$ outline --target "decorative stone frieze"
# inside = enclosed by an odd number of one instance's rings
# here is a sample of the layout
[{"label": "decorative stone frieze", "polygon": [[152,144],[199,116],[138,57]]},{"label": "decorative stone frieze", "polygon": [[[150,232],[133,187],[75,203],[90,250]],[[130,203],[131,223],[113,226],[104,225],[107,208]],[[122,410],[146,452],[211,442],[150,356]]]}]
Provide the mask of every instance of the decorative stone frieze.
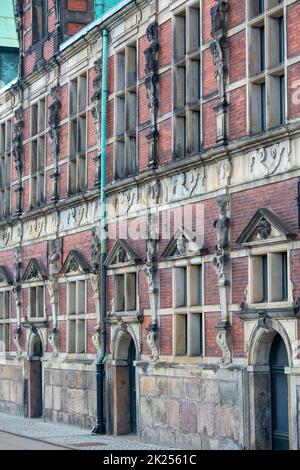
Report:
[{"label": "decorative stone frieze", "polygon": [[291,165],[290,152],[291,152],[290,141],[288,140],[273,145],[268,147],[264,147],[260,148],[249,154],[249,172],[252,179],[268,176],[286,171],[286,170],[290,169]]}]

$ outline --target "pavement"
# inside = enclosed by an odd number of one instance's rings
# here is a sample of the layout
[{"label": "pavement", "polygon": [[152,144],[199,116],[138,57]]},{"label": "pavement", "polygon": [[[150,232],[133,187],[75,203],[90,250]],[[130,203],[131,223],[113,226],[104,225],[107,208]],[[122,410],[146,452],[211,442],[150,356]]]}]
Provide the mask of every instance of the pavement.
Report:
[{"label": "pavement", "polygon": [[26,418],[0,413],[0,450],[26,450],[64,450],[68,449],[89,450],[169,450],[173,449],[169,447],[143,443],[139,441],[136,435],[122,436],[115,437],[110,435],[92,435],[91,430],[85,429],[75,426],[54,423],[44,422],[42,418]]}]

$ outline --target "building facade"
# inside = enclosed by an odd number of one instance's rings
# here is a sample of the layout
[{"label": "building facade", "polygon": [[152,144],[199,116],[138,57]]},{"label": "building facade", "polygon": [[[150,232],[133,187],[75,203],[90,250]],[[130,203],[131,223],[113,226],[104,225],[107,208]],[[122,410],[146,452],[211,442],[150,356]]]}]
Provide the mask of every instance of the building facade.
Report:
[{"label": "building facade", "polygon": [[63,2],[16,1],[16,14],[20,46],[18,81],[0,90],[0,233],[1,237],[0,258],[0,411],[93,427],[100,408],[104,411],[105,431],[116,434],[136,433],[142,440],[187,448],[212,449],[298,449],[300,445],[299,409],[300,399],[299,313],[300,291],[300,44],[300,0],[178,0],[138,1],[123,0],[93,21],[97,2],[77,0]]}]

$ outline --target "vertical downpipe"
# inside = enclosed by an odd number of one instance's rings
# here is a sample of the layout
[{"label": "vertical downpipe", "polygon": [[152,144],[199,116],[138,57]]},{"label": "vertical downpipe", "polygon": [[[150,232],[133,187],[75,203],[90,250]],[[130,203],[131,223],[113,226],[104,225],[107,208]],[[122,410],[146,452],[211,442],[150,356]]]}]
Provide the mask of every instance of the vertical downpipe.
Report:
[{"label": "vertical downpipe", "polygon": [[104,190],[106,183],[106,119],[107,97],[108,93],[107,88],[107,63],[108,41],[108,32],[105,28],[102,32],[102,86],[101,109],[101,182],[100,192],[101,214],[100,226],[101,250],[100,281],[101,285],[100,290],[100,302],[101,346],[100,351],[97,357],[96,366],[96,424],[92,432],[94,434],[101,434],[105,433],[104,413],[104,362],[106,350],[106,268],[104,263],[106,256],[106,198]]}]

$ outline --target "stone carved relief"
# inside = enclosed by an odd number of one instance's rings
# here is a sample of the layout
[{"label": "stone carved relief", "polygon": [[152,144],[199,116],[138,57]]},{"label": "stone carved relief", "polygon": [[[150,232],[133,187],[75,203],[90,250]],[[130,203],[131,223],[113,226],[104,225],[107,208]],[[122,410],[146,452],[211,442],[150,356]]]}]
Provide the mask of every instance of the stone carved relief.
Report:
[{"label": "stone carved relief", "polygon": [[199,168],[196,168],[187,172],[181,173],[172,177],[172,200],[176,200],[201,194],[204,192],[205,176],[203,167]]},{"label": "stone carved relief", "polygon": [[250,174],[253,179],[260,177],[268,176],[288,170],[291,166],[290,157],[290,141],[284,141],[265,148],[260,148],[250,155],[249,162],[250,170]]},{"label": "stone carved relief", "polygon": [[67,222],[70,229],[72,225],[74,227],[75,227],[79,226],[81,222],[82,222],[84,217],[87,217],[87,207],[86,205],[82,205],[80,206],[76,206],[70,209],[68,213]]},{"label": "stone carved relief", "polygon": [[229,273],[227,267],[228,256],[227,251],[229,244],[229,234],[230,220],[227,214],[229,202],[227,196],[222,196],[217,199],[219,217],[213,224],[216,230],[217,242],[213,259],[213,263],[217,274],[221,314],[221,320],[216,327],[218,330],[216,341],[222,352],[221,364],[225,365],[231,363],[231,326],[229,320],[228,312],[229,294],[228,290],[229,278]]},{"label": "stone carved relief", "polygon": [[17,195],[16,208],[16,214],[21,216],[22,210],[22,190],[23,192],[22,183],[23,161],[23,128],[24,124],[23,117],[23,108],[21,107],[16,110],[14,114],[15,120],[13,127],[13,134],[12,149],[18,181],[18,185],[15,191]]},{"label": "stone carved relief", "polygon": [[12,238],[12,228],[10,227],[5,227],[1,232],[1,242],[6,246],[8,245]]},{"label": "stone carved relief", "polygon": [[217,172],[219,179],[219,187],[225,187],[229,185],[230,184],[230,180],[232,173],[232,164],[230,160],[224,160],[220,162],[219,161],[217,168]]},{"label": "stone carved relief", "polygon": [[35,219],[30,222],[29,225],[29,232],[30,238],[38,238],[40,237],[42,232],[45,230],[46,222],[45,217],[40,218],[36,219]]},{"label": "stone carved relief", "polygon": [[135,210],[138,203],[138,190],[137,188],[133,188],[125,192],[122,192],[119,196],[118,204],[119,210],[119,215],[122,214],[126,214],[130,212],[131,211]]},{"label": "stone carved relief", "polygon": [[144,51],[145,59],[145,75],[146,73],[145,84],[148,101],[148,107],[150,112],[151,126],[151,132],[146,136],[148,141],[149,151],[149,166],[153,168],[158,164],[158,141],[159,135],[157,125],[157,119],[159,104],[158,95],[159,73],[158,75],[159,52],[159,28],[158,23],[154,22],[149,24],[146,31],[147,38],[150,44]]},{"label": "stone carved relief", "polygon": [[270,236],[272,228],[271,229],[271,224],[264,218],[262,218],[259,222],[257,228],[258,233],[261,239],[266,239]]},{"label": "stone carved relief", "polygon": [[159,180],[153,180],[148,186],[148,205],[150,206],[154,205],[159,204],[160,195],[161,185]]}]

